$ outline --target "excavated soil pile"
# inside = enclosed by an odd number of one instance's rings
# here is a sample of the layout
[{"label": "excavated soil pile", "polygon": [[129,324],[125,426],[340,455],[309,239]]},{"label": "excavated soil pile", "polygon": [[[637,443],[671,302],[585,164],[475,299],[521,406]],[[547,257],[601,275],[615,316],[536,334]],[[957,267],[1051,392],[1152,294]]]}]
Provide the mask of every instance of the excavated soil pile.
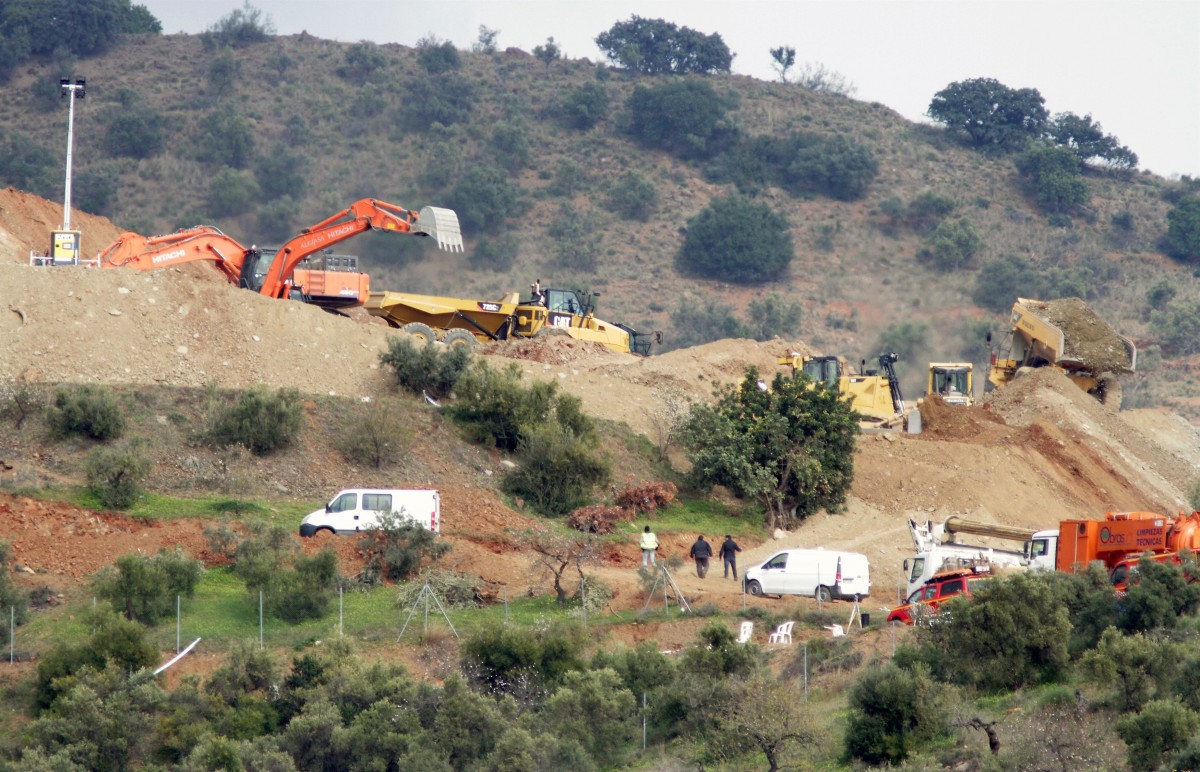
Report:
[{"label": "excavated soil pile", "polygon": [[1083,300],[1073,297],[1048,301],[1039,301],[1028,304],[1041,317],[1058,327],[1064,334],[1064,358],[1082,361],[1095,373],[1114,372],[1129,372],[1130,358],[1117,332],[1085,304]]}]

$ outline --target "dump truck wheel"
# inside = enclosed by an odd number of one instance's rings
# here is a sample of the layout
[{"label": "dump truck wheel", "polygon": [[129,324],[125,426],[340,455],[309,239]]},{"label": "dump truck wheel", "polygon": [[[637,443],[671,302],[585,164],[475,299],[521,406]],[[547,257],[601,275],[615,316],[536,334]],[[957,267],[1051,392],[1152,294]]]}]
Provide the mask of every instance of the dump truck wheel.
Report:
[{"label": "dump truck wheel", "polygon": [[1120,410],[1123,392],[1121,383],[1116,375],[1105,373],[1100,376],[1098,392],[1097,396],[1101,403],[1114,409]]},{"label": "dump truck wheel", "polygon": [[474,335],[465,330],[459,329],[447,331],[441,342],[447,346],[453,346],[474,347],[478,342]]},{"label": "dump truck wheel", "polygon": [[401,329],[401,333],[412,337],[418,345],[425,344],[432,342],[437,338],[432,328],[425,324],[415,322],[404,325]]}]

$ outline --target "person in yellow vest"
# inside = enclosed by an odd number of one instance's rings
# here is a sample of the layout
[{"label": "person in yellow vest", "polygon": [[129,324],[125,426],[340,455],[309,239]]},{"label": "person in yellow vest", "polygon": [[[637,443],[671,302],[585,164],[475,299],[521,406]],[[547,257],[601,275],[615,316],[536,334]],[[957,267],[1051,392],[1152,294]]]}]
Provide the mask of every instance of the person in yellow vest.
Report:
[{"label": "person in yellow vest", "polygon": [[644,531],[641,536],[640,544],[642,552],[642,566],[651,566],[656,565],[656,551],[658,547],[658,541],[656,536],[651,530],[650,526],[646,525]]}]

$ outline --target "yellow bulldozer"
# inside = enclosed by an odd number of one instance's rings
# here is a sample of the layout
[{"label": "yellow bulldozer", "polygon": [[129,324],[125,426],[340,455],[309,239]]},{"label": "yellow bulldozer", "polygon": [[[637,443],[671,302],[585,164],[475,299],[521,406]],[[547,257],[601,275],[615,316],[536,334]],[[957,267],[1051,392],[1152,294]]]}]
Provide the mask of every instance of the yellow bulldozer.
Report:
[{"label": "yellow bulldozer", "polygon": [[973,389],[973,364],[966,362],[931,362],[929,366],[927,394],[938,394],[946,404],[970,406],[974,404]]},{"label": "yellow bulldozer", "polygon": [[638,333],[629,326],[606,322],[594,316],[595,301],[599,293],[560,289],[543,288],[539,280],[531,285],[530,299],[522,300],[515,291],[497,300],[476,300],[395,292],[371,292],[365,304],[368,313],[382,318],[391,326],[424,342],[438,340],[448,345],[473,345],[482,342],[563,335],[579,340],[596,342],[618,352],[648,356],[653,341],[660,335]]},{"label": "yellow bulldozer", "polygon": [[909,411],[904,401],[894,366],[899,357],[894,353],[881,354],[878,358],[879,369],[867,369],[865,361],[860,364],[860,373],[852,373],[844,357],[832,356],[811,357],[794,353],[777,358],[778,364],[790,367],[795,375],[803,374],[815,382],[824,384],[844,397],[849,397],[853,409],[859,413],[863,427],[889,428],[902,425]]}]

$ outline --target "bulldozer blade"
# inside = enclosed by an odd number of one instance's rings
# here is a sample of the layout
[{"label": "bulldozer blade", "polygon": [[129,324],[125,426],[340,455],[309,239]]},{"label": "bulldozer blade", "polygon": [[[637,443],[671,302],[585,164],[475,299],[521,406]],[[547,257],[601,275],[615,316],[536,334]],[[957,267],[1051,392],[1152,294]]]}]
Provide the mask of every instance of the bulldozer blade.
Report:
[{"label": "bulldozer blade", "polygon": [[460,252],[465,251],[459,221],[457,215],[453,210],[437,207],[427,206],[420,210],[415,230],[432,237],[436,240],[439,247],[445,251]]}]

